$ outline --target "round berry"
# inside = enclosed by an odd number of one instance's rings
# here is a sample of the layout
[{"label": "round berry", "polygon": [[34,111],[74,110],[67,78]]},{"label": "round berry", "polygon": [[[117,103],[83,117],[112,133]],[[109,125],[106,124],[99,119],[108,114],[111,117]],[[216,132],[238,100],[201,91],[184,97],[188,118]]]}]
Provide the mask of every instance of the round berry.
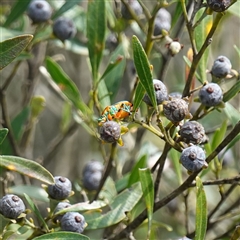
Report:
[{"label": "round berry", "polygon": [[32,1],[31,1],[28,7],[27,12],[27,13],[29,17],[33,22],[34,23],[41,23],[46,21],[50,19],[52,14],[52,9],[48,2],[44,0],[34,0]]},{"label": "round berry", "polygon": [[184,149],[181,154],[180,161],[183,166],[190,172],[195,172],[203,168],[206,168],[208,165],[206,161],[205,160],[206,158],[204,150],[201,147],[194,145]]},{"label": "round berry", "polygon": [[222,12],[226,10],[230,5],[231,4],[231,0],[207,0],[208,7],[214,11],[217,12]]},{"label": "round berry", "polygon": [[70,194],[72,190],[72,185],[69,179],[61,176],[56,176],[55,178],[54,176],[55,184],[51,185],[48,186],[48,193],[51,198],[58,200],[63,200],[67,198]]},{"label": "round berry", "polygon": [[22,199],[17,196],[12,194],[7,194],[9,195],[5,195],[0,201],[0,212],[4,217],[12,219],[17,219],[21,213],[23,213],[25,210],[25,206],[22,200]]},{"label": "round berry", "polygon": [[184,99],[174,98],[170,100],[163,103],[163,112],[166,118],[175,123],[182,121],[185,117],[186,117],[190,118],[191,114],[189,112],[188,108],[188,104]]},{"label": "round berry", "polygon": [[214,63],[211,70],[211,74],[216,77],[219,78],[225,78],[231,71],[232,65],[230,61],[227,57],[223,56],[219,56],[214,62]]},{"label": "round berry", "polygon": [[113,121],[108,121],[104,123],[103,124],[99,129],[100,137],[104,142],[112,143],[116,142],[120,139],[121,135],[121,131],[120,126],[117,122]]},{"label": "round berry", "polygon": [[161,8],[158,12],[155,19],[154,26],[154,36],[162,34],[162,30],[164,30],[169,31],[171,27],[171,15],[165,8]]},{"label": "round berry", "polygon": [[62,41],[69,39],[75,36],[75,35],[77,31],[75,26],[72,20],[69,19],[65,17],[58,17],[54,22],[53,27],[53,31],[54,35]]},{"label": "round berry", "polygon": [[[128,4],[132,10],[137,16],[142,15],[143,11],[142,12],[142,8],[141,6],[137,0],[127,0]],[[123,18],[129,20],[133,19],[132,16],[128,10],[125,6],[126,5],[122,4],[121,13]]]},{"label": "round berry", "polygon": [[109,51],[114,51],[117,47],[118,46],[118,42],[117,35],[114,33],[110,33],[107,38],[106,41],[105,45],[107,49],[111,50]]},{"label": "round berry", "polygon": [[100,182],[102,178],[103,170],[103,164],[97,161],[89,161],[85,166],[83,170],[83,187],[90,191],[97,190],[99,186]]},{"label": "round berry", "polygon": [[[157,105],[159,105],[164,101],[168,99],[168,93],[167,89],[165,85],[162,81],[155,79],[153,79],[153,84],[155,92],[156,99],[157,103]],[[153,106],[151,101],[148,95],[149,94],[145,94],[143,98],[143,101],[150,106]]]},{"label": "round berry", "polygon": [[[55,209],[54,210],[53,214],[55,214],[61,210],[62,210],[69,207],[70,205],[71,207],[71,204],[66,202],[59,202]],[[60,215],[61,214],[57,215],[54,219],[55,222],[60,221],[61,221],[62,217],[64,214]]]},{"label": "round berry", "polygon": [[189,121],[184,123],[179,132],[180,136],[185,140],[185,142],[189,143],[198,144],[202,142],[205,138],[205,131],[203,126],[199,123],[195,121]]},{"label": "round berry", "polygon": [[209,83],[202,87],[199,92],[199,98],[202,104],[208,107],[214,106],[218,105],[222,101],[223,95],[222,91],[219,85],[215,83]]},{"label": "round berry", "polygon": [[61,229],[64,231],[69,231],[73,232],[82,233],[86,225],[85,219],[84,216],[77,212],[68,212],[64,214],[60,222],[61,226]]}]

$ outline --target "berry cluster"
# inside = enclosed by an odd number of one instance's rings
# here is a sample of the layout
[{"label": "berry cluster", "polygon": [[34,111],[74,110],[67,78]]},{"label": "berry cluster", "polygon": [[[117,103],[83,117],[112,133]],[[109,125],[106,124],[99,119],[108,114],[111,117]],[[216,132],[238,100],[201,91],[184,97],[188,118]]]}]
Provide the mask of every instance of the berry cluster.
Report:
[{"label": "berry cluster", "polygon": [[[43,0],[32,0],[29,5],[27,11],[28,17],[32,20],[33,24],[38,24],[43,23],[49,21],[52,15],[52,8],[50,4],[47,1]],[[53,35],[62,41],[64,41],[71,38],[75,36],[77,30],[72,20],[61,16],[56,19],[53,23]]]}]

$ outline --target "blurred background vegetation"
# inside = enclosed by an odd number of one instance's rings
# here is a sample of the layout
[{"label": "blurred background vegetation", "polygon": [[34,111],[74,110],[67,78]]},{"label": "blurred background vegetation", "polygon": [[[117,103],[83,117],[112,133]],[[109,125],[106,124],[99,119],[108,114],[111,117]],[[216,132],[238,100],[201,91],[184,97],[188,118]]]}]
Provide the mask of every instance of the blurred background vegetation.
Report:
[{"label": "blurred background vegetation", "polygon": [[[46,68],[45,57],[49,56],[57,62],[77,86],[85,103],[88,103],[90,97],[92,76],[89,63],[86,32],[87,1],[78,0],[76,5],[63,14],[73,20],[77,28],[77,34],[74,38],[63,43],[57,39],[48,39],[51,30],[47,27],[40,31],[39,38],[40,42],[32,48],[31,58],[27,55],[21,54],[22,59],[28,59],[21,62],[7,90],[7,110],[10,118],[17,128],[23,128],[28,114],[24,109],[33,96],[41,96],[42,109],[33,123],[30,137],[21,149],[25,157],[39,162],[54,175],[61,175],[67,177],[78,186],[81,181],[83,165],[92,159],[104,162],[101,150],[101,143],[94,137],[89,134],[73,113],[72,108],[58,87],[52,80]],[[109,91],[113,93],[110,97],[111,103],[123,100],[129,100],[135,83],[136,73],[133,62],[131,42],[132,34],[137,35],[141,41],[145,42],[145,36],[135,21],[128,21],[118,18],[115,14],[115,1],[107,1],[107,13],[108,27],[103,58],[100,67],[100,73],[103,73],[112,56],[123,55],[124,59],[117,71],[108,76],[106,83]],[[169,62],[163,73],[164,60],[163,56],[167,56],[167,50],[163,41],[157,41],[149,57],[149,61],[153,66],[153,78],[161,79],[168,88],[169,92],[182,92],[185,84],[186,74],[186,64],[182,56],[188,56],[190,45],[188,33],[180,17],[171,30],[171,36],[176,36],[185,47],[176,56],[168,58]],[[134,125],[128,134],[123,136],[124,146],[119,149],[115,162],[115,167],[111,175],[114,180],[119,180],[124,173],[128,172],[140,157],[146,153],[149,157],[147,161],[148,166],[153,166],[154,162],[158,159],[163,147],[164,142],[146,130],[138,130]],[[240,58],[234,46],[240,49],[240,15],[239,2],[226,12],[212,40],[206,68],[211,69],[214,60],[220,55],[227,56],[231,61],[233,69],[240,70]],[[166,207],[155,213],[157,236],[161,239],[174,239],[187,233],[184,224],[186,202],[189,198],[188,213],[188,227],[190,232],[194,229],[195,219],[194,221],[195,197],[194,192],[190,190],[169,203]],[[25,12],[10,24],[4,25],[16,1],[0,1],[0,41],[25,33],[34,34],[37,27],[32,24]],[[239,142],[223,156],[224,163],[220,178],[229,178],[240,173],[240,144]],[[179,181],[170,158],[176,153],[171,152],[164,170],[159,199],[163,197],[178,187]],[[211,140],[213,134],[229,116],[222,112],[214,111],[206,117],[200,120]],[[205,188],[208,201],[208,208],[212,209],[221,197],[217,186],[209,186]],[[206,239],[213,239],[222,234],[226,224],[231,224],[239,219],[239,199],[238,212],[232,221],[228,219],[218,224]],[[0,72],[0,84],[14,71],[17,60]],[[229,206],[239,198],[239,186],[221,208]],[[143,103],[136,117],[140,119],[145,117],[147,113],[147,106]],[[234,107],[233,111],[240,111],[240,98],[239,94],[231,102]],[[166,9],[171,13],[173,21],[178,1],[170,1],[173,3]],[[55,12],[63,5],[65,1],[49,1]],[[146,232],[145,227],[138,229],[135,235],[136,239],[140,239]],[[151,12],[157,1],[152,0],[143,2]],[[236,83],[235,80],[228,80],[221,86],[226,90]],[[5,154],[13,154],[12,150],[5,143],[5,148],[0,151]],[[191,111],[195,111],[199,103],[194,103],[191,107]],[[209,173],[206,180],[214,179],[214,173]],[[13,181],[20,183],[21,179],[17,174]],[[182,169],[182,178],[186,179],[186,171]],[[210,82],[212,76],[207,72],[206,77]],[[108,152],[109,146],[105,144],[106,152]],[[98,112],[94,118],[98,117]]]}]

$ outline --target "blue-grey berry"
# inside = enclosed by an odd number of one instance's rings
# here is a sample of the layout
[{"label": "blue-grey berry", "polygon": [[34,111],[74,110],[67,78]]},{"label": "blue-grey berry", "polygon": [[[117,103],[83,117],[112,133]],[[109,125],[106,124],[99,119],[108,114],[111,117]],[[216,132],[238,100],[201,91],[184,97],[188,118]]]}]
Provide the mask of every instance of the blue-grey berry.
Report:
[{"label": "blue-grey berry", "polygon": [[[168,93],[167,88],[163,82],[157,79],[153,79],[153,84],[155,92],[155,93],[157,104],[158,105],[162,104],[162,102],[168,99]],[[145,94],[143,98],[143,101],[150,106],[153,106],[151,101],[148,95],[149,94]]]},{"label": "blue-grey berry", "polygon": [[50,5],[47,1],[43,0],[35,0],[31,1],[28,7],[27,12],[27,13],[29,17],[33,22],[34,23],[40,23],[45,22],[51,18],[52,13],[52,9]]},{"label": "blue-grey berry", "polygon": [[104,123],[103,124],[99,129],[100,137],[104,142],[111,143],[117,142],[120,139],[121,135],[121,131],[120,126],[117,122],[113,121],[108,121]]},{"label": "blue-grey berry", "polygon": [[164,30],[169,31],[171,27],[171,15],[165,8],[161,8],[158,12],[155,19],[154,24],[154,36],[162,34],[162,30]]},{"label": "blue-grey berry", "polygon": [[[128,4],[132,10],[137,16],[142,15],[143,11],[141,6],[137,0],[127,0]],[[123,18],[129,20],[133,19],[132,16],[128,10],[125,6],[126,5],[122,4],[121,13]]]},{"label": "blue-grey berry", "polygon": [[219,56],[214,62],[214,63],[211,70],[211,74],[216,77],[219,78],[225,78],[231,71],[232,65],[230,61],[227,57],[223,56]]},{"label": "blue-grey berry", "polygon": [[202,104],[208,107],[215,106],[221,103],[223,96],[222,90],[221,89],[219,85],[215,83],[209,83],[202,87],[199,92],[199,98]]},{"label": "blue-grey berry", "polygon": [[191,118],[191,114],[189,112],[188,108],[188,104],[184,99],[174,98],[172,99],[164,102],[163,105],[163,112],[165,117],[174,123],[180,122],[181,121],[186,118]]},{"label": "blue-grey berry", "polygon": [[17,219],[21,213],[23,213],[25,210],[25,206],[22,200],[22,199],[17,196],[12,194],[7,194],[9,195],[5,195],[0,201],[0,212],[4,217],[12,219]]},{"label": "blue-grey berry", "polygon": [[62,41],[72,38],[75,36],[77,31],[75,26],[72,20],[65,17],[60,17],[56,19],[53,24],[53,34]]},{"label": "blue-grey berry", "polygon": [[199,123],[195,121],[189,121],[184,123],[179,132],[180,135],[183,140],[188,143],[198,144],[202,142],[205,138],[205,131],[203,126]]},{"label": "blue-grey berry", "polygon": [[195,172],[203,168],[206,168],[208,165],[206,161],[205,162],[206,156],[204,151],[201,147],[194,145],[184,149],[181,154],[180,161],[183,166],[190,172]]},{"label": "blue-grey berry", "polygon": [[110,51],[114,51],[117,47],[118,46],[118,42],[117,35],[114,33],[110,33],[107,38],[105,44],[106,48],[110,50]]},{"label": "blue-grey berry", "polygon": [[60,176],[54,176],[55,184],[51,185],[48,186],[48,193],[51,198],[58,200],[63,200],[67,198],[70,194],[72,190],[72,186],[71,181],[67,178]]},{"label": "blue-grey berry", "polygon": [[[67,202],[59,202],[55,209],[54,210],[53,214],[55,214],[61,210],[62,210],[69,207],[70,205],[71,207],[71,204]],[[64,214],[60,215],[61,214],[57,215],[54,219],[55,223],[57,221],[61,221],[62,217]]]},{"label": "blue-grey berry", "polygon": [[226,10],[230,5],[231,4],[231,0],[207,0],[207,4],[209,8],[216,12],[222,12]]},{"label": "blue-grey berry", "polygon": [[85,166],[83,170],[83,180],[82,178],[84,188],[90,191],[97,190],[99,186],[100,182],[102,178],[103,170],[103,164],[98,161],[89,161]]},{"label": "blue-grey berry", "polygon": [[85,219],[84,216],[77,212],[68,212],[64,214],[60,222],[61,228],[64,231],[69,231],[73,232],[82,233],[86,225]]}]

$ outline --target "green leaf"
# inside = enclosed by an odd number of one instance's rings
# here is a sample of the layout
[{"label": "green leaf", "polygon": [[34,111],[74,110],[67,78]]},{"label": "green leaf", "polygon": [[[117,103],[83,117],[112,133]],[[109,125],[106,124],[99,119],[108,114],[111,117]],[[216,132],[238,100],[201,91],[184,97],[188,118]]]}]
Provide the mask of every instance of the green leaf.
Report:
[{"label": "green leaf", "polygon": [[237,81],[236,84],[233,85],[228,91],[223,94],[223,101],[226,102],[227,102],[234,97],[240,92],[240,81]]},{"label": "green leaf", "polygon": [[98,89],[98,98],[103,109],[107,106],[111,105],[111,103],[110,94],[106,85],[105,81],[100,81],[98,84],[97,91]]},{"label": "green leaf", "polygon": [[232,125],[236,125],[239,120],[239,116],[240,112],[234,107],[229,103],[227,101],[225,104],[225,108],[223,110],[225,113],[227,117],[230,121]]},{"label": "green leaf", "polygon": [[106,227],[114,225],[126,218],[126,212],[127,212],[131,211],[141,198],[142,196],[142,192],[140,183],[137,183],[130,188],[125,190],[113,199],[112,204],[111,202],[110,206],[112,210],[104,214],[99,217],[97,217],[88,221],[87,216],[88,215],[85,215],[86,219],[87,224],[88,222],[87,230],[92,229],[106,228]]},{"label": "green leaf", "polygon": [[197,190],[196,195],[197,193],[196,211],[196,227],[195,240],[200,240],[205,239],[205,237],[207,226],[207,202],[205,192],[202,183],[201,179],[198,177],[196,177],[196,186]]},{"label": "green leaf", "polygon": [[56,211],[56,215],[60,214],[60,215],[65,213],[68,212],[78,212],[91,210],[98,209],[105,207],[107,205],[106,202],[102,201],[98,200],[100,201],[95,201],[91,203],[85,202],[78,203],[70,206],[69,207],[64,209],[57,212]]},{"label": "green leaf", "polygon": [[240,48],[238,48],[235,44],[234,47],[237,52],[239,56],[240,59]]},{"label": "green leaf", "polygon": [[[208,15],[202,20],[200,24],[196,27],[194,32],[194,36],[196,40],[196,46],[198,51],[200,50],[209,32],[212,25],[212,15]],[[207,81],[206,71],[207,67],[207,63],[209,52],[209,48],[207,48],[204,53],[199,63],[198,68],[199,71],[198,71],[200,78],[201,83]],[[205,8],[203,8],[198,11],[196,15],[196,19],[198,19],[201,17],[205,10]]]},{"label": "green leaf", "polygon": [[72,1],[67,1],[53,14],[52,18],[53,20],[62,15],[70,9],[73,8],[73,7],[83,1],[81,0],[76,0]]},{"label": "green leaf", "polygon": [[181,1],[177,1],[177,2],[174,14],[173,13],[172,25],[172,29],[178,21],[181,16],[183,17],[183,13],[182,8]]},{"label": "green leaf", "polygon": [[11,171],[15,171],[19,173],[35,179],[39,180],[48,184],[54,184],[54,179],[50,172],[48,171],[42,166],[36,162],[24,158],[13,156],[0,155],[0,166],[1,166]]},{"label": "green leaf", "polygon": [[142,45],[136,36],[133,36],[132,41],[133,50],[133,54],[134,62],[139,79],[143,87],[146,91],[152,103],[154,108],[156,109],[157,107],[156,97],[154,88],[153,84],[153,80],[152,73],[150,68],[150,64],[148,60],[147,56],[142,46]]},{"label": "green leaf", "polygon": [[69,101],[65,101],[63,105],[62,114],[61,120],[60,127],[62,133],[66,133],[70,126],[72,119],[72,105]]},{"label": "green leaf", "polygon": [[9,130],[7,128],[3,128],[1,129],[0,130],[0,145],[1,145],[7,135]]},{"label": "green leaf", "polygon": [[23,0],[17,0],[13,7],[12,8],[10,12],[10,13],[6,19],[6,21],[3,26],[6,27],[7,27],[21,16],[26,10],[31,0],[27,0],[21,1]]},{"label": "green leaf", "polygon": [[174,149],[172,148],[169,153],[174,167],[178,180],[179,184],[182,184],[183,181],[182,178],[181,164],[179,162],[180,157],[180,153]]},{"label": "green leaf", "polygon": [[76,85],[64,71],[60,66],[60,65],[55,62],[52,58],[48,57],[46,59],[46,67],[52,78],[59,86],[63,92],[73,104],[74,106],[85,114],[89,114],[90,112],[89,108],[86,105],[83,101],[80,95],[80,93]]},{"label": "green leaf", "polygon": [[225,120],[222,124],[222,126],[216,130],[213,136],[212,144],[211,145],[213,150],[216,149],[216,148],[222,141],[225,135],[227,128],[227,120]]},{"label": "green leaf", "polygon": [[47,192],[41,187],[26,185],[16,185],[8,188],[9,192],[10,193],[17,194],[19,196],[24,196],[24,192],[25,193],[30,197],[33,199],[44,202],[49,202],[49,200]]},{"label": "green leaf", "polygon": [[224,148],[224,152],[223,155],[237,143],[240,141],[240,134],[238,134],[227,146],[225,150]]},{"label": "green leaf", "polygon": [[103,52],[105,45],[105,41],[106,21],[105,4],[105,0],[91,0],[93,1],[88,1],[87,22],[87,28],[88,48],[90,61],[92,69],[92,74],[93,80],[95,83],[98,79],[98,71]]},{"label": "green leaf", "polygon": [[150,236],[151,232],[151,228],[153,215],[154,199],[154,186],[152,177],[150,169],[146,168],[144,169],[139,169],[139,175],[143,193],[143,197],[145,201],[148,215],[148,237]]},{"label": "green leaf", "polygon": [[45,230],[49,231],[47,223],[46,223],[41,214],[39,210],[32,200],[31,199],[25,192],[24,194],[25,198],[31,208],[33,212],[43,225],[45,229]]},{"label": "green leaf", "polygon": [[[186,56],[183,56],[184,61],[185,61],[189,68],[191,68],[192,63],[191,62]],[[201,81],[201,79],[200,75],[196,72],[195,71],[195,75],[198,80]]]},{"label": "green leaf", "polygon": [[134,99],[134,111],[138,111],[137,110],[141,103],[145,93],[145,91],[144,87],[143,87],[141,82],[139,81],[136,88]]},{"label": "green leaf", "polygon": [[106,85],[109,93],[110,95],[111,101],[113,101],[119,89],[120,84],[121,84],[124,72],[126,65],[126,58],[124,57],[125,53],[124,52],[124,48],[122,44],[120,44],[111,56],[110,61],[106,69],[101,78],[104,79]]},{"label": "green leaf", "polygon": [[135,183],[139,181],[139,168],[145,168],[146,166],[147,159],[147,155],[143,155],[137,162],[131,171],[128,182],[128,187],[129,187]]},{"label": "green leaf", "polygon": [[117,192],[121,192],[123,190],[128,187],[129,177],[130,177],[130,173],[127,173],[118,180],[117,180],[115,185],[116,187]]},{"label": "green leaf", "polygon": [[[21,111],[13,120],[11,123],[12,131],[14,137],[17,142],[19,142],[22,136],[24,129],[25,124],[29,116],[30,111],[29,107],[26,107],[21,110]],[[8,138],[6,138],[2,144],[0,151],[1,151],[1,154],[6,155],[10,155],[14,152],[12,152],[12,147],[10,143]]]},{"label": "green leaf", "polygon": [[68,232],[60,231],[58,232],[56,232],[45,234],[44,235],[33,238],[33,240],[47,240],[51,239],[60,240],[67,240],[65,239],[74,240],[90,240],[90,238],[81,234],[72,232]]},{"label": "green leaf", "polygon": [[25,35],[18,36],[13,38],[11,38],[0,43],[0,70],[1,70],[13,61],[27,46],[31,41],[33,37],[33,36],[29,34],[25,34]]}]

